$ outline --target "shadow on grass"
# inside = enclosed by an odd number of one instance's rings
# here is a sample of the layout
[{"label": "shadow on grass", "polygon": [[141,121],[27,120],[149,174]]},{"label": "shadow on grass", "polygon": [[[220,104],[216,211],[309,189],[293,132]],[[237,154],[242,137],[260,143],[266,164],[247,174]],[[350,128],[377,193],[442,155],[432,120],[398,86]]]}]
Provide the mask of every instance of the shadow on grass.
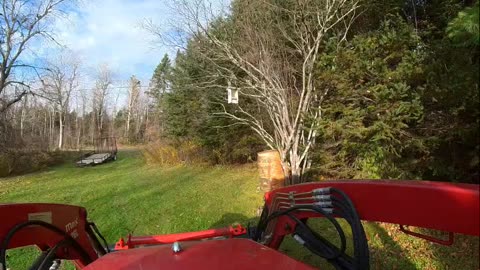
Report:
[{"label": "shadow on grass", "polygon": [[[453,246],[446,246],[434,243],[412,236],[404,234],[398,230],[398,226],[391,224],[387,224],[367,223],[370,240],[370,248],[372,255],[372,269],[428,269],[445,270],[450,269],[475,270],[479,269],[479,244],[478,237],[468,236],[456,234]],[[422,234],[444,239],[448,238],[447,233],[423,228],[410,227],[409,229]]]},{"label": "shadow on grass", "polygon": [[235,213],[226,213],[218,220],[210,225],[209,228],[213,229],[216,228],[229,227],[227,226],[233,225],[240,224],[245,227],[250,226],[256,226],[258,222],[259,218],[255,217],[254,218],[245,216],[246,215]]},{"label": "shadow on grass", "polygon": [[[457,269],[460,265],[465,270],[475,270],[480,269],[480,260],[479,251],[480,247],[479,238],[476,236],[471,236],[458,234],[454,234],[454,243],[450,246],[446,246],[434,243],[427,243],[431,255],[438,264],[437,269]],[[418,232],[440,238],[445,239],[447,238],[447,233],[437,231],[433,231],[428,229],[418,228]]]},{"label": "shadow on grass", "polygon": [[371,269],[399,269],[412,270],[417,268],[413,262],[408,258],[407,254],[387,232],[387,231],[378,224],[373,222],[368,222],[365,227],[369,238],[370,260]]}]

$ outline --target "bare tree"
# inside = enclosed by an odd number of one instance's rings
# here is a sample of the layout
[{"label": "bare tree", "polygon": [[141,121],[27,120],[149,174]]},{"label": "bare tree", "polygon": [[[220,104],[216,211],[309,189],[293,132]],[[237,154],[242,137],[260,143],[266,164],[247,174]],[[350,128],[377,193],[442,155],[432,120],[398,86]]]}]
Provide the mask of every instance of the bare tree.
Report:
[{"label": "bare tree", "polygon": [[102,136],[104,129],[104,125],[106,109],[106,100],[109,90],[110,85],[111,87],[112,81],[112,73],[108,65],[103,64],[99,66],[97,74],[96,84],[94,89],[93,96],[94,107],[93,107],[95,118],[97,133],[100,136]]},{"label": "bare tree", "polygon": [[[0,14],[0,114],[15,103],[21,100],[30,90],[29,85],[18,76],[15,76],[15,71],[24,68],[34,68],[33,66],[21,61],[20,57],[27,47],[36,37],[40,37],[53,39],[50,32],[51,20],[59,10],[59,6],[67,0],[41,0],[37,1],[21,0],[2,0]],[[6,90],[10,87],[12,90],[7,95]]]},{"label": "bare tree", "polygon": [[110,127],[110,134],[112,134],[112,136],[115,136],[115,119],[117,115],[118,111],[118,101],[120,97],[121,93],[120,89],[117,89],[114,93],[114,98],[112,99],[113,103],[112,114],[112,119]]},{"label": "bare tree", "polygon": [[59,124],[58,131],[58,149],[63,149],[64,137],[65,116],[69,109],[71,99],[73,91],[78,87],[78,84],[80,61],[65,53],[64,53],[56,59],[48,64],[48,68],[42,77],[41,81],[42,83],[42,96],[52,103],[54,112],[58,113]]},{"label": "bare tree", "polygon": [[24,99],[21,106],[20,119],[20,137],[23,138],[24,136],[24,125],[27,112],[28,108],[28,100],[29,99],[25,98]]},{"label": "bare tree", "polygon": [[77,134],[77,147],[80,149],[84,141],[81,137],[86,133],[85,123],[86,117],[86,112],[88,100],[87,94],[88,95],[87,91],[84,89],[80,91],[80,97],[77,103],[81,108],[81,118],[80,123],[78,127]]},{"label": "bare tree", "polygon": [[[233,119],[239,124],[247,125],[259,135],[269,148],[278,150],[281,156],[285,173],[289,176],[290,183],[302,182],[301,176],[310,166],[309,153],[316,142],[316,128],[321,117],[322,102],[330,89],[317,89],[314,79],[315,66],[321,51],[321,46],[329,36],[338,35],[338,43],[346,38],[349,29],[357,16],[356,12],[359,6],[359,0],[326,0],[320,1],[310,0],[296,1],[293,5],[277,6],[271,1],[239,1],[237,8],[248,9],[242,13],[242,17],[233,18],[236,28],[224,27],[215,15],[209,3],[202,0],[175,0],[178,14],[184,17],[184,30],[196,38],[199,52],[216,67],[216,74],[212,75],[212,80],[198,87],[220,87],[227,88],[227,83],[240,94],[240,103],[231,111],[220,103],[224,110],[216,115]],[[242,104],[241,99],[250,99],[257,103],[267,117],[267,123],[256,113],[248,110]],[[155,34],[161,32],[150,25],[149,29]]]},{"label": "bare tree", "polygon": [[129,141],[130,130],[130,126],[132,118],[134,114],[137,110],[138,105],[140,96],[140,81],[134,76],[133,75],[130,79],[130,83],[128,99],[127,110],[127,116],[125,128],[125,136]]}]

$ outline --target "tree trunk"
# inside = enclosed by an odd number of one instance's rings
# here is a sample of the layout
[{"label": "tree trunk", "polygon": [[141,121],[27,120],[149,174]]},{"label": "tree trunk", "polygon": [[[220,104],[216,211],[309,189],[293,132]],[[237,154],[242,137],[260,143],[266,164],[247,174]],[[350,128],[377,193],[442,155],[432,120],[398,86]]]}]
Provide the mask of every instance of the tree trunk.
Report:
[{"label": "tree trunk", "polygon": [[[144,133],[148,134],[147,132],[149,128],[149,114],[148,103],[145,110],[145,130],[146,132]],[[148,137],[143,139],[145,140],[143,141],[147,140],[148,141],[151,139]]]},{"label": "tree trunk", "polygon": [[98,117],[98,124],[99,122],[98,128],[98,132],[100,135],[101,138],[103,134],[103,119],[104,121],[103,112],[103,105],[100,109]]},{"label": "tree trunk", "polygon": [[128,143],[129,141],[129,134],[130,126],[131,112],[131,108],[128,109],[126,124],[125,136],[127,140]]},{"label": "tree trunk", "polygon": [[24,134],[24,125],[25,113],[25,109],[23,106],[22,109],[20,119],[20,137],[23,138]]},{"label": "tree trunk", "polygon": [[43,133],[42,135],[44,139],[48,139],[48,112],[49,111],[45,110],[44,120],[44,124]]},{"label": "tree trunk", "polygon": [[[76,117],[76,128],[77,130],[76,147],[77,150],[80,150],[80,141],[81,131],[82,129],[80,125],[79,117]],[[82,119],[83,121],[83,117],[82,115]]]},{"label": "tree trunk", "polygon": [[302,182],[302,175],[304,171],[304,166],[301,166],[308,160],[300,160],[300,156],[299,153],[298,148],[295,143],[287,153],[287,150],[278,148],[275,150],[279,151],[285,176],[285,184],[288,185],[298,184]]},{"label": "tree trunk", "polygon": [[91,141],[93,145],[95,139],[96,123],[96,112],[97,111],[93,110],[92,115],[92,122],[90,126],[91,132]]},{"label": "tree trunk", "polygon": [[59,122],[59,131],[58,148],[60,150],[62,150],[63,144],[63,138],[64,128],[63,117],[62,113],[60,113]]},{"label": "tree trunk", "polygon": [[49,136],[49,149],[50,147],[54,148],[54,125],[55,113],[55,109],[52,109],[51,113],[50,114],[50,119]]}]

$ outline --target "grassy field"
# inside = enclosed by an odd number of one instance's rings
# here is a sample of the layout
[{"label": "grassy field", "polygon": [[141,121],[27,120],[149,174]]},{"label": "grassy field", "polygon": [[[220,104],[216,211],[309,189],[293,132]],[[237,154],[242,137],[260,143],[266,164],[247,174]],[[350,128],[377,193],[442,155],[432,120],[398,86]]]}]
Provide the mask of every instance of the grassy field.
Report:
[{"label": "grassy field", "polygon": [[[197,230],[225,226],[237,222],[245,224],[256,221],[256,210],[262,203],[262,195],[256,191],[257,183],[257,174],[254,166],[230,167],[183,167],[161,168],[145,164],[139,152],[132,150],[120,152],[118,161],[100,166],[87,168],[76,168],[70,163],[38,173],[16,177],[0,179],[0,203],[17,202],[50,202],[80,205],[87,208],[90,220],[95,222],[109,242],[115,242],[120,237],[132,232],[139,235],[169,233]],[[457,237],[454,247],[443,247],[408,237],[398,232],[394,226],[385,224],[367,223],[366,228],[372,256],[371,263],[373,269],[479,269],[478,239],[462,236]],[[287,239],[282,246],[283,251],[296,258],[324,269],[331,269],[326,262],[312,255],[298,246],[292,239]],[[35,253],[30,249],[22,249],[9,252],[8,264],[11,270],[25,269],[35,257]],[[325,234],[333,236],[333,230],[320,221],[313,224]]]}]

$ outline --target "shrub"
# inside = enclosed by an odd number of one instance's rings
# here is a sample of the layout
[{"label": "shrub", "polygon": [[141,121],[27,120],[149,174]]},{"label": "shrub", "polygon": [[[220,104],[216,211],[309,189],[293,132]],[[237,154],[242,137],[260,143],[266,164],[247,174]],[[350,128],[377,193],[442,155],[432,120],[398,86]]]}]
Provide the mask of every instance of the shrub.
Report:
[{"label": "shrub", "polygon": [[202,164],[206,162],[206,154],[204,149],[191,141],[187,141],[174,144],[170,144],[162,141],[156,141],[158,142],[151,143],[144,147],[142,151],[143,154],[148,163],[158,164],[162,166],[169,166],[189,164]]},{"label": "shrub", "polygon": [[75,152],[64,152],[56,151],[52,152],[42,151],[22,150],[12,149],[7,149],[0,152],[0,177],[4,177],[14,175],[18,175],[32,172],[40,170],[50,166],[57,165],[63,163],[67,160],[71,160],[71,156],[79,155]]},{"label": "shrub", "polygon": [[8,156],[4,154],[0,154],[0,177],[4,177],[10,175],[10,174],[12,171],[12,161]]}]

